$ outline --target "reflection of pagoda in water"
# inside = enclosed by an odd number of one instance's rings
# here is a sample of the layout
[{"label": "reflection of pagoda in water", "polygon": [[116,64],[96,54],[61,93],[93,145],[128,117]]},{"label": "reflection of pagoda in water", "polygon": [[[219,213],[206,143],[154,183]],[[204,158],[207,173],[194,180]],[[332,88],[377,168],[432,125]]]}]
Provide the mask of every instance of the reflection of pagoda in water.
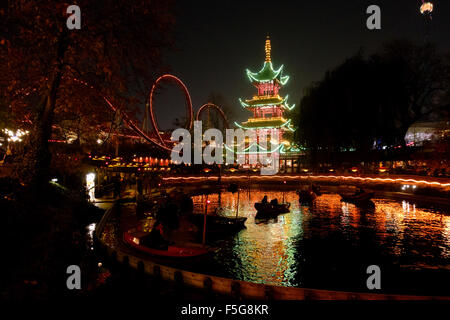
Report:
[{"label": "reflection of pagoda in water", "polygon": [[[284,97],[280,96],[279,91],[289,81],[289,76],[283,74],[283,65],[276,69],[274,67],[271,60],[271,44],[268,36],[265,43],[265,60],[262,69],[255,73],[247,69],[246,73],[250,81],[257,89],[257,94],[250,99],[246,100],[239,99],[242,107],[251,112],[252,116],[246,121],[240,124],[235,122],[235,125],[243,129],[253,129],[256,131],[257,141],[251,145],[247,142],[244,152],[246,155],[246,163],[249,162],[250,157],[255,157],[254,162],[257,163],[258,152],[269,154],[275,152],[279,154],[281,160],[298,153],[300,149],[292,143],[292,137],[295,130],[292,124],[292,120],[286,117],[286,112],[292,110],[296,104],[288,105],[288,94]],[[261,137],[266,137],[266,143],[261,145]],[[270,141],[275,144],[271,145]]]}]

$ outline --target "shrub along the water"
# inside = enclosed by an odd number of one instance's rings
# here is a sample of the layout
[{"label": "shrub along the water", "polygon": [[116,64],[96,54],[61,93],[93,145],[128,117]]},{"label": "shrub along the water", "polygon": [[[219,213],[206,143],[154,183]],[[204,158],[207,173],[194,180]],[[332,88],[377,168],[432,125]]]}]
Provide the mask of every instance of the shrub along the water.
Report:
[{"label": "shrub along the water", "polygon": [[65,188],[56,184],[49,183],[38,194],[16,180],[9,178],[0,178],[0,201],[1,215],[0,246],[2,258],[0,281],[2,283],[0,293],[3,298],[9,299],[26,298],[46,298],[54,295],[59,296],[63,293],[67,294],[66,285],[66,267],[72,264],[79,264],[85,247],[83,239],[85,226],[102,215],[102,211],[86,201],[83,193]]}]

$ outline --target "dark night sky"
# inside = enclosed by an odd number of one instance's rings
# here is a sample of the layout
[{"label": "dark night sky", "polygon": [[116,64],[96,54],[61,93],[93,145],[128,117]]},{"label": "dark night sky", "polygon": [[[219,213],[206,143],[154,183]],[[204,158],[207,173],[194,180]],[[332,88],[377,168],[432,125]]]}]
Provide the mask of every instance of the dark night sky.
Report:
[{"label": "dark night sky", "polygon": [[[286,73],[291,77],[286,87],[280,91],[282,95],[289,94],[289,101],[298,105],[303,93],[303,89],[313,82],[321,79],[326,71],[333,68],[362,48],[366,55],[375,52],[384,41],[396,38],[407,38],[417,42],[423,41],[425,32],[423,18],[419,11],[421,0],[372,1],[358,0],[337,1],[325,0],[303,1],[249,1],[239,0],[192,1],[176,1],[176,44],[178,50],[169,54],[166,59],[174,75],[179,76],[189,89],[195,110],[207,100],[208,95],[213,92],[223,95],[239,120],[245,119],[250,115],[239,105],[238,98],[249,98],[256,92],[245,75],[246,67],[255,72],[261,68],[264,60],[264,43],[266,35],[270,35],[272,46],[272,61],[275,67],[284,64]],[[173,85],[165,87],[155,101],[156,105],[155,110],[162,128],[169,128],[174,117],[182,117],[185,113],[183,106],[184,102],[182,95]],[[431,27],[430,40],[437,43],[442,50],[450,51],[450,1],[436,0]],[[366,8],[373,3],[381,7],[381,30],[370,31],[366,27]]]}]

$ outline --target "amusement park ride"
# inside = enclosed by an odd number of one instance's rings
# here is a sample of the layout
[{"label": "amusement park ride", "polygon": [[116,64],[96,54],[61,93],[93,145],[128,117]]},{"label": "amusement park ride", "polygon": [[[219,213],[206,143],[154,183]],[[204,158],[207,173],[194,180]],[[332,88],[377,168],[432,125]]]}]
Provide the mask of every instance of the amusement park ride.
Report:
[{"label": "amusement park ride", "polygon": [[[273,140],[273,134],[280,143],[274,150],[267,151],[258,144],[262,141],[257,141],[256,155],[253,151],[246,157],[257,156],[257,152],[280,153],[285,157],[298,154],[300,149],[291,143],[289,137],[294,130],[290,119],[285,119],[285,112],[291,110],[296,106],[287,104],[288,94],[283,99],[279,94],[279,89],[288,82],[289,76],[283,74],[283,66],[276,70],[273,67],[271,59],[271,47],[270,40],[268,36],[265,45],[265,53],[266,57],[263,68],[257,74],[247,70],[247,75],[251,82],[258,90],[258,94],[249,100],[240,101],[244,108],[253,113],[253,117],[241,124],[235,123],[238,128],[256,130],[257,136],[263,131],[270,131],[271,136],[267,133],[263,136]],[[154,109],[154,100],[157,89],[162,82],[169,81],[175,84],[180,88],[184,95],[186,110],[186,120],[184,128],[189,131],[193,128],[194,112],[188,88],[177,76],[166,74],[157,78],[151,88],[145,108],[145,115],[142,129],[128,116],[126,112],[115,107],[107,97],[103,97],[110,109],[119,114],[124,123],[138,135],[138,137],[164,150],[171,151],[176,141],[170,141],[170,133],[162,133],[158,125]],[[221,107],[209,102],[201,105],[195,116],[195,120],[200,120],[203,112],[211,110],[216,111],[223,121],[224,128],[230,128],[226,116]],[[148,123],[151,123],[152,130],[148,130]],[[250,145],[243,150],[250,150]],[[88,86],[84,81],[78,81]]]},{"label": "amusement park ride", "polygon": [[[292,141],[292,134],[295,130],[290,119],[286,118],[286,112],[291,110],[296,106],[287,104],[288,95],[281,97],[278,91],[289,81],[289,76],[283,74],[283,66],[274,70],[271,59],[271,44],[268,36],[265,45],[265,61],[262,69],[258,72],[254,73],[248,70],[246,72],[251,83],[257,88],[258,92],[252,99],[243,101],[239,99],[244,109],[253,113],[253,116],[241,124],[235,123],[237,128],[246,130],[251,129],[256,132],[256,142],[244,141],[243,151],[235,151],[236,145],[229,145],[225,144],[225,148],[232,149],[235,155],[243,154],[245,159],[244,167],[249,165],[258,167],[263,165],[260,161],[260,153],[275,155],[282,166],[292,166],[302,152],[300,148]],[[192,132],[194,120],[200,121],[202,113],[214,110],[221,118],[225,129],[229,127],[226,116],[220,107],[210,102],[203,104],[198,110],[194,119],[194,112],[190,95],[187,87],[177,76],[166,74],[157,78],[150,90],[145,108],[145,114],[142,129],[130,118],[126,112],[114,106],[110,99],[103,97],[110,109],[120,116],[121,120],[133,131],[138,135],[132,138],[142,139],[166,151],[172,151],[177,141],[171,141],[171,132],[162,132],[159,127],[154,110],[154,102],[157,90],[160,84],[168,81],[177,85],[184,95],[186,111],[186,121],[183,129]],[[81,81],[84,86],[88,84]],[[267,139],[267,141],[260,140]]]},{"label": "amusement park ride", "polygon": [[[268,36],[265,45],[265,61],[262,69],[256,73],[246,70],[248,77],[259,93],[251,99],[243,101],[239,99],[242,106],[253,113],[252,117],[242,124],[234,123],[238,127],[244,129],[255,129],[260,131],[264,130],[275,129],[277,137],[280,142],[280,153],[286,155],[293,155],[301,152],[300,148],[290,142],[288,137],[294,130],[290,119],[284,119],[285,111],[291,111],[295,106],[287,104],[288,94],[283,99],[278,93],[280,88],[288,82],[289,76],[283,75],[283,65],[277,70],[273,69],[271,58],[271,44]],[[119,112],[126,125],[146,141],[168,151],[172,150],[174,142],[170,140],[170,134],[163,135],[159,129],[154,111],[153,103],[156,89],[162,81],[170,81],[176,84],[182,91],[184,95],[187,114],[185,128],[190,131],[193,126],[194,114],[191,97],[185,84],[176,76],[169,74],[165,74],[156,79],[151,89],[145,110],[144,124],[142,130],[134,123],[124,111],[120,111],[112,104],[108,98],[103,97],[110,108],[115,112]],[[425,40],[429,35],[430,23],[434,6],[432,2],[423,0],[419,10],[425,19]],[[200,120],[201,114],[210,108],[218,112],[223,121],[225,128],[229,128],[228,121],[221,107],[209,102],[198,108],[195,120]],[[153,130],[148,131],[148,117]]]},{"label": "amusement park ride", "polygon": [[[186,122],[185,127],[190,132],[193,126],[194,115],[191,98],[188,90],[184,83],[177,77],[173,75],[167,74],[158,78],[153,85],[150,92],[149,98],[149,102],[147,105],[146,111],[148,111],[153,129],[153,131],[156,135],[157,139],[151,141],[166,150],[172,150],[173,144],[174,142],[169,139],[164,139],[160,132],[156,119],[154,112],[153,104],[155,93],[157,87],[161,81],[172,81],[178,85],[183,92],[185,97],[185,101],[187,109],[187,118]],[[201,114],[208,109],[212,109],[216,110],[223,120],[224,126],[226,129],[228,126],[228,122],[226,117],[222,109],[218,106],[209,102],[202,105],[198,110],[196,115],[195,120],[200,120]]]},{"label": "amusement park ride", "polygon": [[[150,91],[148,101],[145,112],[144,125],[142,129],[131,119],[125,111],[114,106],[108,97],[102,97],[108,106],[114,113],[118,113],[126,125],[138,135],[136,138],[142,138],[147,142],[153,144],[162,149],[169,151],[171,151],[175,142],[170,140],[170,134],[162,134],[158,126],[154,110],[154,99],[156,90],[160,83],[164,81],[169,81],[178,85],[184,94],[187,114],[186,121],[184,128],[191,132],[194,120],[194,112],[190,95],[186,85],[176,76],[169,74],[165,74],[156,79]],[[224,126],[226,129],[228,126],[228,122],[225,114],[220,107],[212,103],[209,102],[202,105],[197,111],[195,119],[199,120],[203,112],[209,109],[216,110],[223,120]],[[147,120],[148,116],[153,129],[151,132],[145,129]],[[87,83],[78,79],[72,79],[75,81],[92,89],[95,89]]]},{"label": "amusement park ride", "polygon": [[[285,118],[285,112],[291,110],[296,106],[287,104],[288,94],[284,98],[279,95],[279,90],[288,82],[289,76],[283,74],[283,66],[274,70],[271,59],[271,46],[268,36],[265,45],[265,61],[262,69],[255,73],[247,70],[247,75],[253,85],[257,88],[258,92],[252,99],[243,101],[239,99],[244,109],[252,112],[254,116],[241,124],[235,123],[236,127],[243,129],[253,129],[259,138],[261,132],[270,130],[263,136],[272,141],[274,133],[277,139],[276,148],[268,150],[258,145],[262,142],[258,138],[256,155],[247,141],[244,152],[251,151],[246,157],[257,156],[258,153],[281,154],[285,161],[290,161],[286,157],[296,157],[302,151],[289,140],[294,130],[290,119]],[[84,80],[75,78],[71,80],[97,93],[97,94],[123,123],[137,135],[129,135],[125,136],[134,139],[141,139],[163,150],[172,151],[176,141],[170,141],[171,133],[160,131],[154,110],[154,102],[157,90],[161,83],[170,82],[177,85],[184,95],[186,111],[186,121],[183,127],[190,132],[193,128],[194,120],[200,121],[203,113],[211,111],[215,111],[221,117],[224,130],[230,127],[226,116],[221,107],[213,103],[208,102],[200,106],[195,115],[190,94],[188,89],[181,79],[171,74],[164,74],[156,79],[150,90],[145,108],[145,114],[142,127],[128,115],[127,111],[114,105],[111,98],[101,95],[99,90]],[[113,124],[111,124],[110,133],[114,135],[120,135],[112,130]],[[269,146],[268,140],[265,146]]]}]

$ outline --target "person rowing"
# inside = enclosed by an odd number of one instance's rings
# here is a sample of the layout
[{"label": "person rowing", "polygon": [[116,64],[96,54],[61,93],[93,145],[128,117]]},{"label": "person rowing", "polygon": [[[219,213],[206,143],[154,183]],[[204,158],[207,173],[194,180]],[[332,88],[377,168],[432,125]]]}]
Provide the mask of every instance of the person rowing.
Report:
[{"label": "person rowing", "polygon": [[267,204],[268,203],[268,199],[267,195],[265,195],[262,200],[261,203],[263,204]]},{"label": "person rowing", "polygon": [[142,244],[147,247],[160,250],[167,250],[168,248],[168,241],[165,240],[162,234],[163,234],[163,226],[161,222],[160,221],[156,221],[150,233],[146,236],[142,238]]}]

